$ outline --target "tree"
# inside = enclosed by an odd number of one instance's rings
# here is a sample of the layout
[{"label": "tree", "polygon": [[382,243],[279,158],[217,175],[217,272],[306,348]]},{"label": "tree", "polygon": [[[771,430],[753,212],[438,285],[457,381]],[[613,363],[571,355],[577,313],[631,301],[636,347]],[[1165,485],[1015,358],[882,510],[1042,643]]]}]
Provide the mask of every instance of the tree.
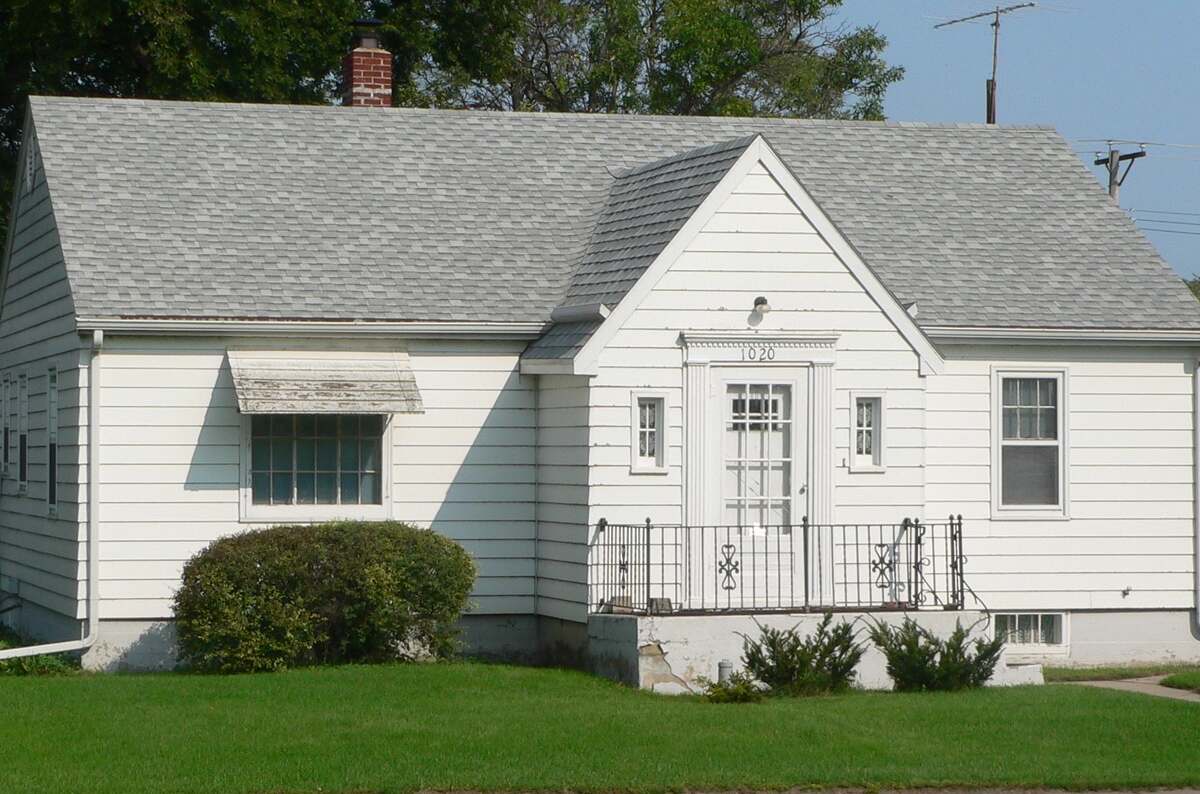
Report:
[{"label": "tree", "polygon": [[0,4],[0,240],[4,240],[26,96],[35,93],[172,99],[315,103],[334,101],[352,21],[365,15],[381,18],[383,44],[393,52],[397,103],[457,107],[597,112],[881,118],[884,91],[904,73],[881,59],[887,41],[872,27],[848,27],[832,20],[842,0],[312,0],[3,0]]},{"label": "tree", "polygon": [[469,4],[448,0],[105,0],[4,0],[0,5],[0,240],[5,239],[8,209],[27,96],[35,94],[304,103],[331,102],[338,93],[341,61],[346,52],[353,21],[368,14],[383,19],[387,44],[394,53],[402,80],[419,62],[457,71],[484,80],[497,52],[511,52],[511,31],[520,21],[517,0],[478,0]]},{"label": "tree", "polygon": [[1185,283],[1197,299],[1200,299],[1200,274],[1197,274],[1184,279]]},{"label": "tree", "polygon": [[832,19],[844,0],[525,0],[523,24],[514,39],[510,61],[487,71],[499,79],[474,79],[465,71],[427,61],[413,72],[410,101],[426,101],[446,106],[576,112],[641,112],[695,115],[755,115],[879,119],[886,88],[903,77],[903,68],[889,66],[881,57],[887,41],[874,27],[850,27]]}]

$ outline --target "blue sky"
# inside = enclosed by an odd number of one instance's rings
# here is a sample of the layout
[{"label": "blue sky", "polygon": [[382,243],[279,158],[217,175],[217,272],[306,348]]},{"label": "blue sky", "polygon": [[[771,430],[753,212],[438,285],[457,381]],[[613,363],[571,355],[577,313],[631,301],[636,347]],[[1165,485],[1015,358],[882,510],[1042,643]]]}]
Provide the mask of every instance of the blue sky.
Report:
[{"label": "blue sky", "polygon": [[[1137,161],[1121,192],[1121,206],[1133,210],[1139,226],[1193,233],[1145,232],[1167,261],[1184,276],[1200,272],[1200,51],[1195,40],[1200,27],[1200,0],[1144,0],[1135,3],[1106,0],[1051,0],[1002,16],[998,81],[998,121],[1002,124],[1049,124],[1057,128],[1083,156],[1099,180],[1103,170],[1090,165],[1095,150],[1106,150],[1106,144],[1078,140],[1118,138],[1183,146],[1148,146],[1148,156]],[[912,121],[983,121],[985,79],[991,74],[991,29],[985,21],[934,30],[936,22],[996,7],[985,0],[847,0],[839,18],[858,24],[876,24],[889,41],[887,61],[906,67],[906,77],[888,92],[885,111],[890,119]],[[1136,144],[1121,144],[1122,150],[1136,150]]]}]

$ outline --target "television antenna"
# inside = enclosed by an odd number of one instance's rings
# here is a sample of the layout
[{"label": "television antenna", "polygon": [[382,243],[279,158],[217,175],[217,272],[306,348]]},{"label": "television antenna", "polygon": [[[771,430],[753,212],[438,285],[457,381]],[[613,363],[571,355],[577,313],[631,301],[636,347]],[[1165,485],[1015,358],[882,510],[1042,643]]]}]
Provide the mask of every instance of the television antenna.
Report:
[{"label": "television antenna", "polygon": [[1005,7],[997,6],[994,10],[982,12],[964,17],[950,20],[934,25],[935,29],[988,17],[994,18],[990,24],[993,30],[992,77],[987,80],[986,95],[986,124],[996,124],[996,83],[998,60],[998,45],[1001,19],[1002,15],[1022,9],[1036,7],[1036,2],[1026,2]]}]

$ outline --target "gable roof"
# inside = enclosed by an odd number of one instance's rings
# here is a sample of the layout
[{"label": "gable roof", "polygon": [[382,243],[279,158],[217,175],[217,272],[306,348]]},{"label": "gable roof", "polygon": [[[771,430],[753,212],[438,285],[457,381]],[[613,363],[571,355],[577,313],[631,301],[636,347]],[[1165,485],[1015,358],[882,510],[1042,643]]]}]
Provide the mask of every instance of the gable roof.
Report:
[{"label": "gable roof", "polygon": [[[613,298],[628,283],[627,263],[647,254],[617,254],[632,229],[623,227],[622,212],[633,217],[647,209],[613,204],[619,185],[632,185],[661,169],[696,167],[697,190],[705,178],[700,165],[677,160],[680,153],[762,134],[892,293],[903,302],[917,301],[922,326],[1200,329],[1200,305],[1052,129],[729,118],[602,116],[33,98],[32,109],[75,300],[81,318],[167,317],[305,320],[545,322],[556,305]],[[673,209],[644,240],[648,251],[676,220]]]}]

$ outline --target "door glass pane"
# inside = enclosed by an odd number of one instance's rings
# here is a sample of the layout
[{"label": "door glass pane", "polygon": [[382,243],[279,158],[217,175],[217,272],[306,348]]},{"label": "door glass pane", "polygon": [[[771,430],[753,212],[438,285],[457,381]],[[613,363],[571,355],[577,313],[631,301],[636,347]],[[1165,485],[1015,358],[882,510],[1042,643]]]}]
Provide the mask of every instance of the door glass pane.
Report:
[{"label": "door glass pane", "polygon": [[792,436],[792,391],[788,384],[728,384],[726,392],[726,414],[722,487],[724,522],[740,526],[767,526],[787,523],[790,519]]}]

